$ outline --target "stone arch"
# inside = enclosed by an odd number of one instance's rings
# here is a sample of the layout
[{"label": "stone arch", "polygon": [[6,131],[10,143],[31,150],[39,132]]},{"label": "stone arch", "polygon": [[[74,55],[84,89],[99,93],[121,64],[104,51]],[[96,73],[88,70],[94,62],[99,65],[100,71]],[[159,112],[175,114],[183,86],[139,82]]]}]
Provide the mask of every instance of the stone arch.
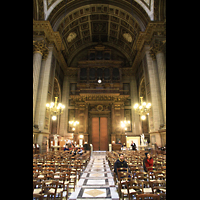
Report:
[{"label": "stone arch", "polygon": [[[140,32],[145,30],[145,28],[149,20],[150,20],[148,16],[144,17],[145,14],[141,12],[141,10],[137,8],[133,13],[133,8],[128,7],[124,7],[119,5],[120,1],[116,3],[110,2],[112,4],[98,4],[95,0],[95,4],[86,4],[80,3],[78,6],[66,7],[64,3],[56,13],[51,13],[48,19],[50,22],[54,31],[58,31],[62,38],[65,49],[63,52],[63,54],[67,62],[67,65],[70,66],[71,62],[75,56],[83,49],[90,46],[95,45],[100,41],[105,45],[113,48],[124,53],[124,55],[127,59],[130,65],[132,64],[137,52],[137,46],[136,41],[138,36]],[[102,30],[95,29],[95,27],[103,27]],[[63,3],[61,2],[56,6],[59,6]],[[75,36],[71,40],[71,35]]]}]

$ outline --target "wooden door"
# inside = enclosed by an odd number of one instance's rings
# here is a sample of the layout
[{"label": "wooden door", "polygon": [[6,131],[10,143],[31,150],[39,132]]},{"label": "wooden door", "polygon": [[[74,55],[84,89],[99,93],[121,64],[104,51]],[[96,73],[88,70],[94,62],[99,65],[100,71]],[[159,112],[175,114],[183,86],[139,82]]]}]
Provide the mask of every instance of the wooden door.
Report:
[{"label": "wooden door", "polygon": [[107,118],[105,117],[100,117],[100,150],[104,151],[108,150],[108,140],[107,125]]},{"label": "wooden door", "polygon": [[92,138],[93,150],[95,151],[99,151],[99,150],[103,151],[108,150],[108,139],[107,122],[107,118],[105,117],[93,117],[92,120]]},{"label": "wooden door", "polygon": [[93,150],[95,151],[99,151],[99,117],[93,117],[92,120],[92,138]]}]

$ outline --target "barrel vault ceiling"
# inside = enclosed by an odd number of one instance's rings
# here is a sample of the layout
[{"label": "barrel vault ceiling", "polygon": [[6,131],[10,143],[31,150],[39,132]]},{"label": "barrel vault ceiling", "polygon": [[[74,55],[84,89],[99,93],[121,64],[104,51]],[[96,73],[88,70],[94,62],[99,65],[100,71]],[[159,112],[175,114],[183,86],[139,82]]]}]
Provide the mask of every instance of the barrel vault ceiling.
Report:
[{"label": "barrel vault ceiling", "polygon": [[62,53],[68,67],[77,67],[77,61],[87,59],[87,51],[97,45],[101,44],[112,50],[113,54],[111,54],[121,60],[127,60],[124,63],[125,67],[131,67],[136,56],[137,52],[137,40],[141,31],[145,31],[148,24],[152,20],[154,16],[153,12],[154,0],[87,0],[34,0],[33,7],[33,18],[36,20],[45,20],[49,21],[54,31],[58,31],[62,39],[63,50]]}]

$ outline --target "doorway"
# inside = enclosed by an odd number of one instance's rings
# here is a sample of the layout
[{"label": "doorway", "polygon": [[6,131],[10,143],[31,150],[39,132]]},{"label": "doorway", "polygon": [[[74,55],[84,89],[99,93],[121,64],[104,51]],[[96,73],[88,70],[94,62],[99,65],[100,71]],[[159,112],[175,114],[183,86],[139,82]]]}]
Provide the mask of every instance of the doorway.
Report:
[{"label": "doorway", "polygon": [[93,150],[96,151],[107,151],[108,149],[108,118],[106,117],[92,117],[92,124],[91,129],[92,127],[92,140]]}]

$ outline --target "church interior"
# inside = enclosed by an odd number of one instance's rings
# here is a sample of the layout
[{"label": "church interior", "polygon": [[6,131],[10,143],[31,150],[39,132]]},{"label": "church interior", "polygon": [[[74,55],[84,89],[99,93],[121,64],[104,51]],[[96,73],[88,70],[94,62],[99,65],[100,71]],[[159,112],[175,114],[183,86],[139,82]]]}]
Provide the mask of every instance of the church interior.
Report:
[{"label": "church interior", "polygon": [[[150,153],[154,161],[155,174],[160,171],[159,181],[166,181],[165,175],[166,159],[166,0],[33,0],[33,153],[34,177],[36,188],[42,187],[44,193],[34,193],[33,199],[48,199],[51,195],[58,199],[119,199],[123,198],[130,199],[131,192],[126,194],[121,190],[123,183],[116,178],[114,172],[114,163],[121,151],[130,165],[137,164],[140,168],[146,151]],[[46,169],[55,168],[53,173],[59,173],[62,168],[62,161],[70,162],[74,169],[72,177],[67,187],[59,188],[56,184],[56,191],[61,193],[61,197],[50,190],[45,190],[42,184],[50,185],[52,174],[40,174]],[[83,149],[83,154],[70,155],[70,150]],[[132,193],[135,199],[140,199],[139,195],[144,194],[142,189],[142,193]],[[151,179],[152,174],[148,172],[145,178]],[[136,150],[131,150],[133,141],[136,146]],[[131,173],[134,180],[135,173]],[[158,195],[153,191],[151,195]],[[159,199],[166,199],[164,195]],[[128,185],[124,188],[128,190]]]}]

